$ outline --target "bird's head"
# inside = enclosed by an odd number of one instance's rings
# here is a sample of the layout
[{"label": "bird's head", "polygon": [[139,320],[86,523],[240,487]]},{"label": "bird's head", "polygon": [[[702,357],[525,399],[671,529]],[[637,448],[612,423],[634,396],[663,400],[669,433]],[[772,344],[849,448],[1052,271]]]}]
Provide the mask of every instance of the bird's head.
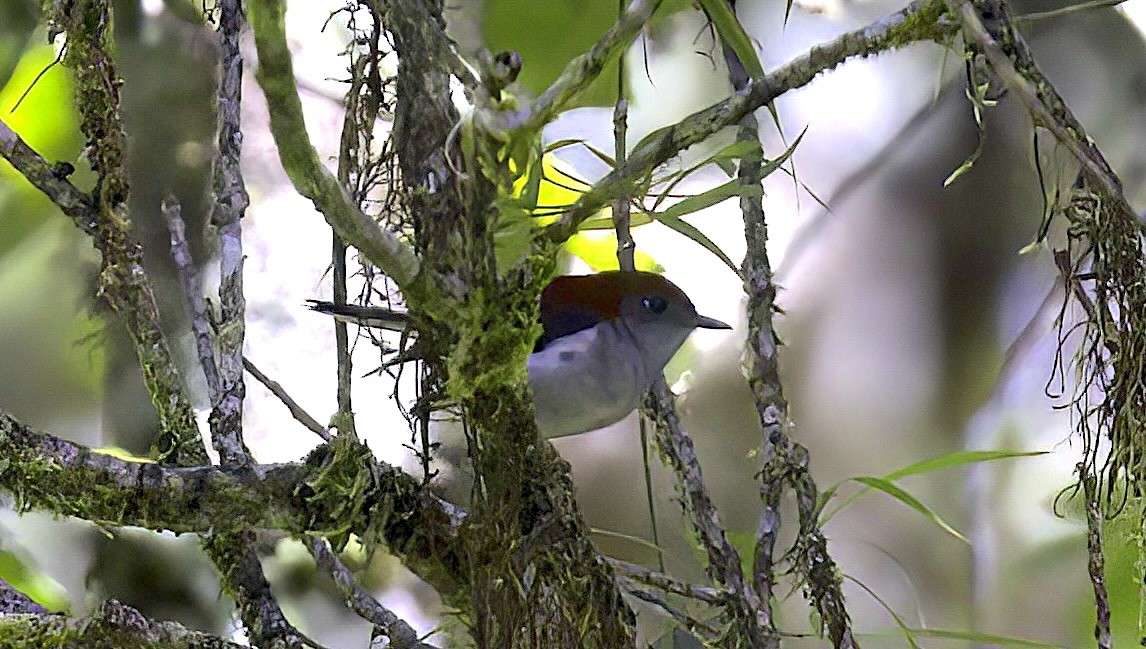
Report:
[{"label": "bird's head", "polygon": [[646,367],[659,372],[695,328],[730,329],[729,324],[698,314],[692,302],[680,288],[660,275],[641,271],[612,271],[591,275],[557,277],[543,290],[541,301],[541,316],[544,333],[539,346],[601,323],[610,322],[625,329],[640,353],[645,357]]}]

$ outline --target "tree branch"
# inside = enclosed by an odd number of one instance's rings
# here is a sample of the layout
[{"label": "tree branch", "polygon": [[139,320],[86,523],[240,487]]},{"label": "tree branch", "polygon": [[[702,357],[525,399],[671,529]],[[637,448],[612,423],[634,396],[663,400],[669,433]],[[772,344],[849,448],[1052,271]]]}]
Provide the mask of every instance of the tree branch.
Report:
[{"label": "tree branch", "polygon": [[249,18],[254,31],[259,60],[257,78],[267,100],[272,132],[283,167],[297,191],[311,200],[336,232],[406,291],[413,286],[422,265],[412,249],[394,234],[383,229],[352,202],[335,177],[321,162],[307,135],[284,27],[285,3],[280,0],[252,0],[249,5]]},{"label": "tree branch", "polygon": [[[161,458],[183,464],[203,464],[209,461],[179,371],[160,326],[158,309],[147,273],[143,267],[141,246],[131,238],[131,225],[126,206],[128,187],[123,161],[126,141],[119,110],[119,90],[120,80],[106,43],[111,20],[109,6],[96,0],[78,0],[70,5],[54,4],[49,15],[50,33],[67,32],[67,42],[63,62],[74,71],[77,90],[76,105],[81,115],[81,127],[86,139],[87,156],[98,176],[95,190],[84,202],[63,182],[53,182],[42,174],[47,165],[37,156],[29,160],[30,148],[14,142],[14,136],[6,126],[0,132],[0,140],[7,140],[3,150],[23,154],[8,158],[10,162],[27,161],[38,186],[54,199],[64,199],[58,204],[92,240],[102,259],[98,293],[121,319],[131,338],[143,373],[144,381],[159,418],[160,428],[156,443]],[[91,210],[79,209],[85,202]]]},{"label": "tree branch", "polygon": [[114,600],[103,602],[98,612],[86,618],[78,619],[62,615],[0,614],[0,644],[7,647],[145,647],[157,649],[243,649],[244,645],[229,642],[219,637],[188,629],[174,622],[158,622],[150,620],[134,609]]},{"label": "tree branch", "polygon": [[744,577],[739,553],[728,539],[721,517],[707,490],[692,440],[683,429],[674,405],[674,396],[662,377],[646,396],[643,405],[647,414],[656,426],[656,440],[661,453],[669,459],[682,498],[681,503],[688,514],[701,547],[707,554],[706,571],[715,582],[727,588],[732,595],[727,602],[727,612],[735,625],[737,636],[750,647],[777,647],[778,638],[769,628],[770,621],[758,595]]},{"label": "tree branch", "polygon": [[301,463],[254,465],[247,471],[232,471],[210,466],[184,468],[124,461],[27,427],[0,410],[0,457],[6,458],[0,471],[0,489],[15,496],[18,511],[41,510],[114,526],[132,526],[178,533],[235,532],[248,528],[280,530],[295,535],[311,532],[339,535],[356,534],[366,543],[382,543],[415,573],[435,587],[448,600],[457,600],[464,562],[455,541],[465,512],[429,494],[414,477],[374,459],[366,447],[339,436],[332,445],[318,447]]},{"label": "tree branch", "polygon": [[434,649],[433,647],[419,641],[417,634],[411,626],[388,609],[381,605],[373,595],[357,582],[353,574],[341,561],[326,540],[306,534],[302,540],[314,558],[318,566],[329,573],[348,607],[362,618],[374,624],[379,632],[390,640],[390,646],[394,649]]},{"label": "tree branch", "polygon": [[537,133],[547,124],[553,121],[561,111],[565,109],[572,100],[596,80],[609,62],[621,54],[634,40],[660,5],[662,0],[633,0],[617,21],[590,50],[569,62],[555,81],[522,113],[514,114],[503,127],[529,133]]},{"label": "tree branch", "polygon": [[685,149],[706,139],[725,127],[737,124],[743,116],[769,103],[787,91],[806,85],[818,75],[852,57],[870,55],[926,40],[940,41],[955,36],[959,24],[946,18],[947,0],[916,0],[907,7],[863,28],[844,34],[828,43],[811,48],[808,52],[760,79],[753,80],[729,98],[648,136],[631,153],[626,164],[615,169],[597,182],[557,221],[545,228],[545,236],[560,243],[575,233],[579,224],[594,214],[609,201]]}]

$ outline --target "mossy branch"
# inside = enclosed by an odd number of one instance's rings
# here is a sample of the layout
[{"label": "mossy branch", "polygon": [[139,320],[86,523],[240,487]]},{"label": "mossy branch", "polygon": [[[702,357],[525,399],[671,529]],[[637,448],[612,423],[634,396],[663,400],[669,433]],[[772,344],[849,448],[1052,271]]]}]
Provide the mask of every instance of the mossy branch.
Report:
[{"label": "mossy branch", "polygon": [[629,156],[626,164],[615,169],[592,186],[560,219],[546,228],[545,235],[552,241],[562,242],[574,234],[580,223],[594,214],[617,195],[687,148],[705,140],[724,128],[737,124],[743,116],[770,103],[782,94],[811,82],[819,73],[829,70],[852,57],[872,55],[922,41],[943,41],[957,34],[958,22],[948,19],[946,0],[916,0],[907,7],[865,27],[845,34],[824,45],[817,46],[761,79],[752,80],[729,98],[690,116],[645,138]]},{"label": "mossy branch", "polygon": [[[119,108],[119,78],[108,44],[111,21],[109,5],[97,0],[79,0],[74,3],[54,3],[48,16],[49,34],[67,33],[67,42],[63,62],[75,73],[76,104],[81,116],[81,129],[85,137],[87,156],[98,176],[95,190],[83,201],[63,182],[59,167],[56,181],[43,177],[44,162],[29,159],[29,148],[14,143],[13,136],[0,132],[9,145],[4,149],[22,153],[22,158],[8,157],[21,173],[35,172],[40,186],[92,239],[102,259],[98,293],[121,319],[131,337],[143,374],[145,384],[161,423],[156,445],[162,459],[184,465],[205,464],[208,460],[180,373],[161,328],[158,309],[150,281],[143,265],[142,247],[132,238],[130,220],[127,212],[128,184],[124,160],[126,140]],[[17,161],[33,163],[24,168]]]},{"label": "mossy branch", "polygon": [[505,125],[528,133],[539,133],[543,127],[553,121],[561,111],[566,109],[571,101],[598,79],[608,64],[626,50],[647,23],[660,4],[662,0],[633,0],[615,23],[590,50],[569,62],[555,81],[522,113],[511,116],[514,123]]},{"label": "mossy branch", "polygon": [[12,614],[0,615],[0,645],[13,649],[44,649],[62,647],[130,647],[138,649],[241,649],[245,646],[227,641],[217,636],[188,629],[177,623],[150,620],[134,609],[114,600],[108,600],[91,616],[84,618],[74,618],[63,615]]},{"label": "mossy branch", "polygon": [[422,265],[411,247],[399,239],[395,234],[385,230],[356,206],[334,176],[321,162],[308,137],[286,38],[284,21],[285,3],[280,0],[253,0],[248,6],[250,24],[253,28],[259,60],[257,78],[267,100],[271,129],[283,167],[297,191],[312,200],[334,231],[377,266],[401,288],[408,290],[413,286]]},{"label": "mossy branch", "polygon": [[458,597],[461,562],[455,539],[465,513],[428,493],[415,478],[394,467],[376,461],[365,446],[346,438],[316,449],[304,462],[274,465],[253,465],[247,470],[230,470],[209,466],[182,468],[153,463],[128,462],[33,429],[0,410],[0,489],[15,496],[18,511],[41,510],[113,526],[132,526],[178,533],[237,532],[247,528],[280,530],[293,535],[314,532],[344,539],[350,534],[385,547],[448,599]]}]

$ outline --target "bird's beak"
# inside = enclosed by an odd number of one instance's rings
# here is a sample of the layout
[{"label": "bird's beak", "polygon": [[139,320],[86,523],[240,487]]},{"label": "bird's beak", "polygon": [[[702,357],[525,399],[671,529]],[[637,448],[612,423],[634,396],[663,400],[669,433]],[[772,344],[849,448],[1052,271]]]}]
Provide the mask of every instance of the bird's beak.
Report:
[{"label": "bird's beak", "polygon": [[717,329],[732,329],[732,326],[719,320],[705,316],[698,315],[696,317],[695,323],[698,328]]}]

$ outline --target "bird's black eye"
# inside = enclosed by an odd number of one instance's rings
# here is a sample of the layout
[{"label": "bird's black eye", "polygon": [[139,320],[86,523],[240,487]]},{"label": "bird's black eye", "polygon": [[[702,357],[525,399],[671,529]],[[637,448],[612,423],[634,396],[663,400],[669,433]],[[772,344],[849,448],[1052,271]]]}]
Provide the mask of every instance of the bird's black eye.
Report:
[{"label": "bird's black eye", "polygon": [[641,304],[645,310],[655,314],[661,314],[667,309],[668,303],[663,297],[657,296],[647,296],[642,298]]}]

